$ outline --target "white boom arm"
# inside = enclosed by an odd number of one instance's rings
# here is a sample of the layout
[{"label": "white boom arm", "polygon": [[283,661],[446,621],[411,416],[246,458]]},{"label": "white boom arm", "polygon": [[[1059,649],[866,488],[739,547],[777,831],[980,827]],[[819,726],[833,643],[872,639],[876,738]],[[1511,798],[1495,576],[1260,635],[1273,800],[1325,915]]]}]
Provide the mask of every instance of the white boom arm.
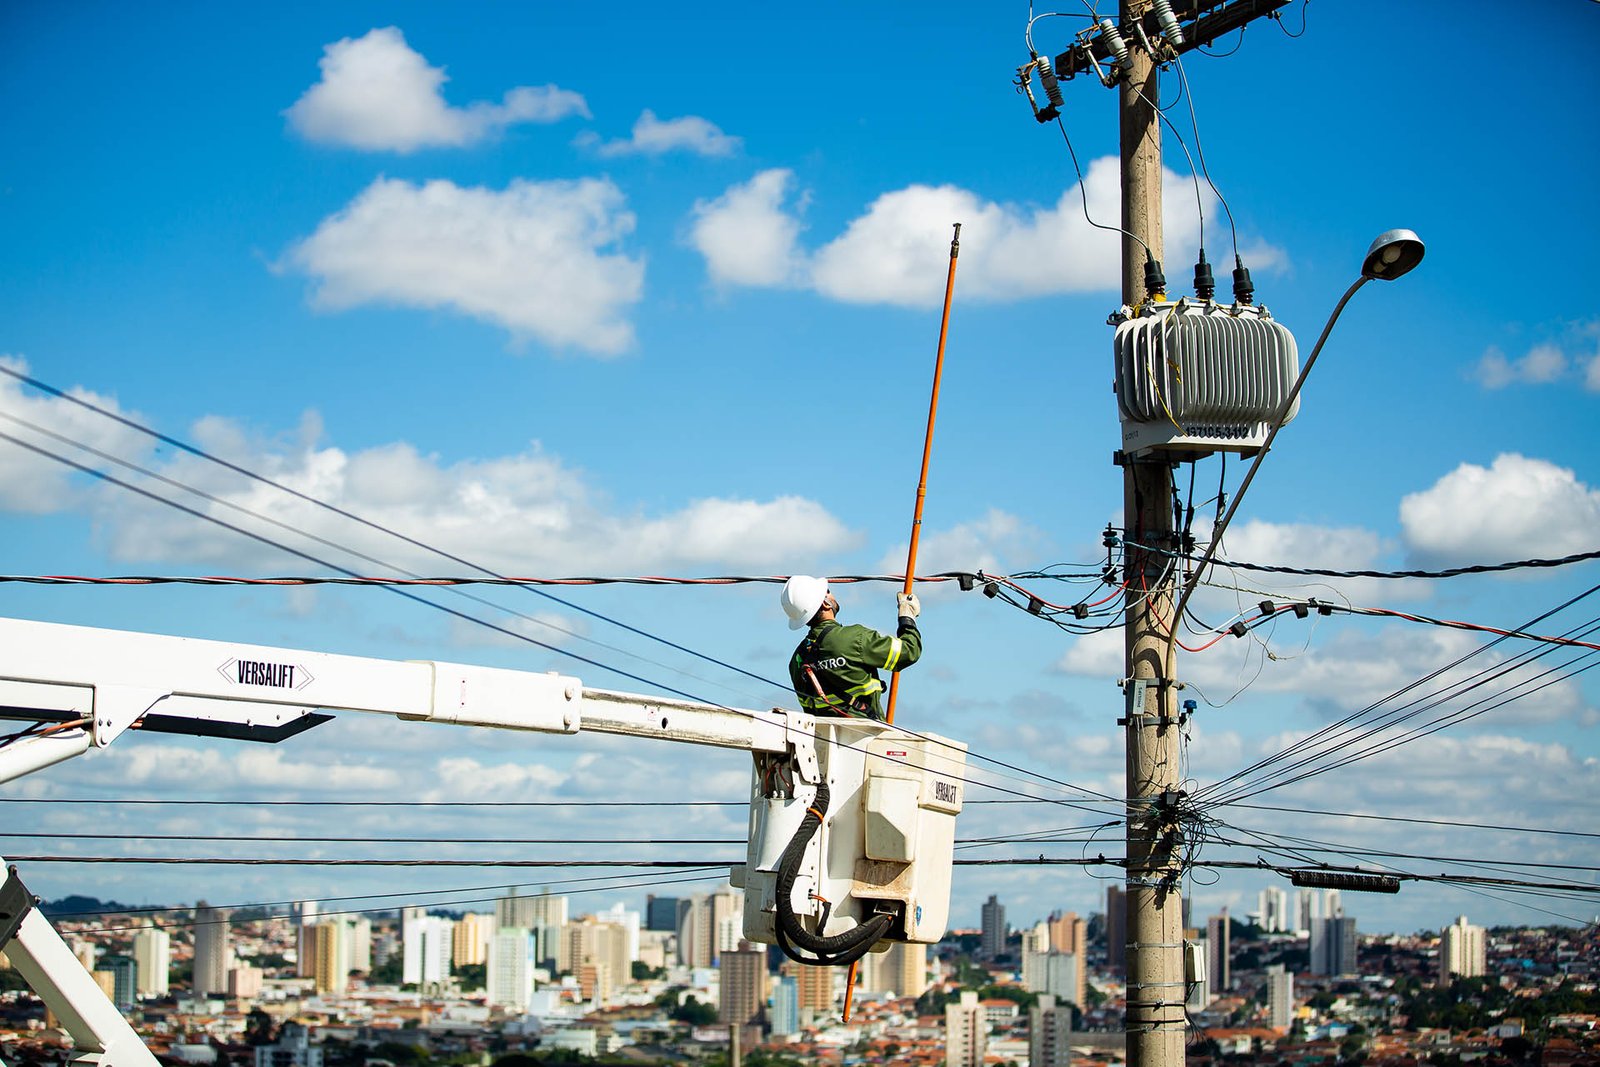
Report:
[{"label": "white boom arm", "polygon": [[[327,720],[324,710],[387,714],[401,719],[557,734],[591,731],[742,750],[754,755],[747,862],[731,875],[745,890],[744,930],[750,939],[776,943],[800,962],[849,962],[881,941],[938,942],[946,926],[955,817],[961,810],[966,746],[863,719],[818,718],[792,709],[751,710],[586,688],[574,677],[429,661],[398,661],[0,618],[0,717],[41,724],[0,747],[0,784],[108,744],[131,728],[261,741],[279,741]],[[30,982],[68,1023],[84,1061],[103,1067],[155,1063],[141,1045],[133,1051],[128,1027],[31,903],[14,874],[0,893],[0,950],[11,951]]]}]

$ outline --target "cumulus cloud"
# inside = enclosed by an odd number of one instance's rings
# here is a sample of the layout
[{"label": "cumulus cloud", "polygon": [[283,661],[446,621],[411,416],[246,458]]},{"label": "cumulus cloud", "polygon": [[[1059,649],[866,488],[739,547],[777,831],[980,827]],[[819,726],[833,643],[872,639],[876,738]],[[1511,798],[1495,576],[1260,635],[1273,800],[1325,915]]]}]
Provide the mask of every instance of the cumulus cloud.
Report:
[{"label": "cumulus cloud", "polygon": [[740,138],[727,134],[707,119],[697,116],[686,116],[665,120],[659,119],[653,111],[645,109],[635,123],[630,138],[602,143],[592,134],[580,136],[578,144],[593,145],[597,154],[608,158],[640,154],[658,156],[674,151],[684,151],[706,157],[726,157],[736,152],[742,143]]},{"label": "cumulus cloud", "polygon": [[1554,344],[1540,344],[1516,360],[1510,360],[1498,346],[1490,346],[1473,369],[1472,377],[1487,390],[1499,390],[1514,384],[1547,384],[1559,380],[1568,370],[1567,356]]},{"label": "cumulus cloud", "polygon": [[[26,514],[47,514],[80,504],[86,489],[75,481],[72,468],[26,446],[30,445],[82,462],[94,463],[93,457],[62,442],[62,437],[113,455],[138,455],[147,441],[136,431],[97,414],[65,398],[25,392],[21,382],[8,374],[0,377],[0,432],[16,440],[0,440],[0,508]],[[137,414],[120,410],[115,400],[82,388],[72,388],[68,395],[121,415],[138,419]],[[0,364],[23,375],[30,371],[27,362],[18,356],[0,354]]]},{"label": "cumulus cloud", "polygon": [[[1086,221],[1079,190],[1070,186],[1050,207],[998,203],[956,186],[916,184],[880,195],[837,236],[810,253],[798,247],[800,202],[794,209],[783,206],[793,176],[786,170],[768,171],[695,208],[694,243],[705,256],[714,281],[762,287],[801,286],[841,302],[929,306],[941,301],[953,221],[963,223],[962,278],[966,298],[1000,302],[1064,292],[1114,289],[1119,285],[1120,237]],[[1118,161],[1106,157],[1091,164],[1085,182],[1090,216],[1104,223],[1120,217]],[[1198,216],[1192,199],[1167,197],[1163,223],[1169,259],[1191,258],[1198,239]],[[768,257],[741,256],[733,237],[744,223],[754,223]],[[1262,246],[1257,267],[1282,259],[1274,250]],[[1178,187],[1188,180],[1168,170],[1164,180]],[[788,264],[790,269],[774,270],[772,261]]]},{"label": "cumulus cloud", "polygon": [[[658,515],[616,508],[562,462],[535,447],[517,455],[445,464],[401,442],[354,452],[303,442],[289,444],[249,441],[232,425],[214,418],[196,426],[193,436],[200,446],[313,497],[507,574],[628,573],[699,566],[771,568],[772,559],[813,558],[852,547],[857,538],[819,503],[790,495],[764,500],[703,498]],[[241,485],[236,475],[182,454],[162,468],[161,473],[207,491],[225,502],[195,505],[225,521],[257,530],[272,539],[302,545],[299,532],[318,535],[412,570],[431,568],[438,560],[408,550],[376,531],[358,528],[320,508],[257,482]],[[107,492],[97,507],[102,533],[114,557],[127,560],[213,562],[252,567],[284,564],[282,553],[153,504],[134,504]],[[281,527],[244,516],[229,504],[272,517]],[[320,556],[328,550],[313,543],[306,548]]]},{"label": "cumulus cloud", "polygon": [[381,177],[287,252],[286,264],[315,278],[314,304],[334,311],[369,304],[448,309],[501,326],[516,339],[533,338],[547,344],[607,356],[627,350],[635,337],[625,311],[641,297],[645,263],[616,249],[636,224],[619,188],[606,179],[542,182],[515,180],[502,191],[436,180],[419,185]]},{"label": "cumulus cloud", "polygon": [[1544,460],[1508,453],[1498,456],[1488,468],[1465,462],[1428,489],[1406,496],[1399,507],[1404,536],[1412,555],[1430,565],[1468,564],[1540,557],[1556,557],[1594,549],[1595,531],[1600,528],[1600,491],[1580,482],[1574,472]]},{"label": "cumulus cloud", "polygon": [[456,108],[444,101],[442,87],[448,79],[443,69],[430,66],[424,57],[410,48],[398,27],[376,28],[358,39],[345,38],[326,46],[320,65],[322,78],[284,112],[293,128],[308,140],[360,149],[407,153],[428,147],[461,147],[475,144],[518,122],[552,123],[573,115],[590,115],[582,95],[550,85],[512,88],[499,103],[479,102]]},{"label": "cumulus cloud", "polygon": [[728,188],[719,198],[696,201],[689,240],[705,259],[712,281],[720,285],[783,287],[798,281],[804,260],[797,247],[800,220],[783,208],[793,182],[793,172],[786,169],[772,169],[760,173],[746,183]]}]

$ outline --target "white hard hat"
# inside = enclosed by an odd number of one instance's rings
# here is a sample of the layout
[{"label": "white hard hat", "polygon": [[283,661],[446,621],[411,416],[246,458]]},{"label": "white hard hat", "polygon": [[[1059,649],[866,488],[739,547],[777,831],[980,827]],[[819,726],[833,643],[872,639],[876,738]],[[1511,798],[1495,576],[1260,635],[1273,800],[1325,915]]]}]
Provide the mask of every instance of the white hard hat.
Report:
[{"label": "white hard hat", "polygon": [[805,627],[821,607],[828,593],[828,584],[826,579],[803,575],[793,575],[785,584],[781,598],[782,607],[789,618],[789,629],[796,630]]}]

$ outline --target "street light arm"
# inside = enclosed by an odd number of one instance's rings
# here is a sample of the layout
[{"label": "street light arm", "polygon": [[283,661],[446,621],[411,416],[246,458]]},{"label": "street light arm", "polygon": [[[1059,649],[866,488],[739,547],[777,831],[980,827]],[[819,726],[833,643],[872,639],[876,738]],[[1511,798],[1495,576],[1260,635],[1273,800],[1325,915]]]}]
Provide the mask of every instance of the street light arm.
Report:
[{"label": "street light arm", "polygon": [[1225,532],[1263,460],[1268,453],[1278,432],[1288,419],[1305,382],[1331,331],[1349,300],[1371,278],[1364,275],[1350,286],[1337,303],[1270,428],[1268,433],[1222,519],[1213,531],[1210,541],[1198,564],[1185,583],[1172,617],[1164,658],[1168,678],[1173,676],[1177,636],[1186,605],[1215,554]]}]

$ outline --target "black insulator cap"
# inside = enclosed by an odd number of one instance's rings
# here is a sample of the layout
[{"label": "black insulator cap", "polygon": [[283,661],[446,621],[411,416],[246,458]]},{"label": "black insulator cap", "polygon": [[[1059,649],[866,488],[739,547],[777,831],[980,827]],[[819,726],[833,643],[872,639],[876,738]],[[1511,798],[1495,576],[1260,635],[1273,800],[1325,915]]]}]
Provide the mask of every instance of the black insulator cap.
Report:
[{"label": "black insulator cap", "polygon": [[997,596],[999,591],[996,583],[991,582],[984,584],[983,593],[987,598],[993,598]]},{"label": "black insulator cap", "polygon": [[1037,615],[1041,613],[1044,606],[1043,602],[1037,598],[1030,598],[1027,609],[1030,614]]},{"label": "black insulator cap", "polygon": [[1197,299],[1204,300],[1209,300],[1213,297],[1215,290],[1215,282],[1212,270],[1202,248],[1194,268],[1194,289]]},{"label": "black insulator cap", "polygon": [[1236,266],[1233,272],[1233,290],[1236,301],[1247,305],[1252,303],[1255,290],[1248,270],[1242,263],[1236,255]]},{"label": "black insulator cap", "polygon": [[1072,610],[1075,618],[1081,620],[1086,619],[1089,614],[1089,609],[1086,604],[1080,603],[1074,605]]},{"label": "black insulator cap", "polygon": [[958,576],[958,585],[962,592],[969,592],[974,588],[975,580],[973,574],[963,573]]},{"label": "black insulator cap", "polygon": [[1308,617],[1309,613],[1309,608],[1304,604],[1295,604],[1293,607],[1293,612],[1298,619],[1304,619]]},{"label": "black insulator cap", "polygon": [[1166,282],[1160,263],[1147,253],[1147,257],[1144,269],[1144,280],[1147,298],[1154,298],[1160,295],[1164,295],[1166,290]]},{"label": "black insulator cap", "polygon": [[1261,614],[1264,616],[1270,616],[1275,614],[1277,610],[1275,603],[1270,600],[1263,600],[1258,606]]},{"label": "black insulator cap", "polygon": [[1241,620],[1233,623],[1229,628],[1231,633],[1237,638],[1241,638],[1245,636],[1248,631],[1248,626]]}]

